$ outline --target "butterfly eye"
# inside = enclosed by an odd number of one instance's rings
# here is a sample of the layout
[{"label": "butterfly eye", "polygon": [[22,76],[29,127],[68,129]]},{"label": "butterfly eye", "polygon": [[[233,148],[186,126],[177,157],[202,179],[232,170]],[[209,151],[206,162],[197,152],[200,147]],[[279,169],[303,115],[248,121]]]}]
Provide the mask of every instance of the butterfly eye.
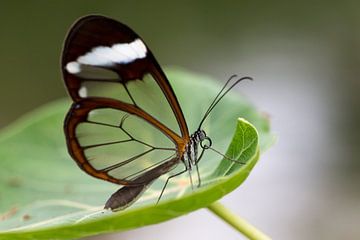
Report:
[{"label": "butterfly eye", "polygon": [[208,149],[212,146],[212,142],[210,138],[209,137],[205,137],[200,143],[200,146],[204,149]]}]

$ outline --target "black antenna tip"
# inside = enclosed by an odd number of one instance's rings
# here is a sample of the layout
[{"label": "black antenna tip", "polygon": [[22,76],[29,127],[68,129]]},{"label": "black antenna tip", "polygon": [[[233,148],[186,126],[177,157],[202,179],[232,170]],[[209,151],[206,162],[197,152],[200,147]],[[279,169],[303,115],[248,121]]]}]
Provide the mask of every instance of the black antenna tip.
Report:
[{"label": "black antenna tip", "polygon": [[243,77],[239,80],[248,80],[252,81],[255,80],[251,77],[247,76]]}]

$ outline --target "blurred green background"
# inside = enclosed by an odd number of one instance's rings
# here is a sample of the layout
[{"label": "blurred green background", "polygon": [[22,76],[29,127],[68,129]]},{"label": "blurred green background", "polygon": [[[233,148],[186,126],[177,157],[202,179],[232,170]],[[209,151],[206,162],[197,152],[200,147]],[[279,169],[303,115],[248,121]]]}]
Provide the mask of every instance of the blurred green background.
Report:
[{"label": "blurred green background", "polygon": [[[236,90],[245,95],[263,111],[269,114],[273,128],[279,139],[278,143],[265,154],[247,181],[242,187],[223,199],[224,203],[275,239],[360,239],[360,233],[360,174],[360,120],[360,1],[273,1],[269,2],[251,1],[180,1],[173,3],[166,1],[0,1],[0,72],[1,76],[0,99],[0,128],[4,127],[25,113],[45,103],[66,96],[60,73],[59,62],[63,40],[71,24],[78,18],[87,14],[102,14],[126,23],[138,32],[151,48],[161,65],[173,65],[213,76],[224,82],[233,73],[252,76],[255,82],[240,85]],[[185,235],[189,239],[238,239],[238,234],[204,209],[184,217],[161,224],[119,234],[86,239],[183,239]]]}]

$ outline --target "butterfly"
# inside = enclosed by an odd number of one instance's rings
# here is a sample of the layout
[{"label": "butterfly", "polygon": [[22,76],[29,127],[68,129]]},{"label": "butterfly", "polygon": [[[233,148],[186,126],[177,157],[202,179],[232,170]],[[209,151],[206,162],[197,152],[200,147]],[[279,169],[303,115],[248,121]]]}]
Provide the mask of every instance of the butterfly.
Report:
[{"label": "butterfly", "polygon": [[129,206],[138,199],[145,190],[157,179],[175,169],[179,164],[183,164],[184,169],[169,176],[166,181],[158,200],[159,201],[169,181],[176,176],[196,169],[198,176],[198,185],[201,181],[198,166],[206,149],[211,149],[221,154],[213,148],[211,139],[202,128],[203,123],[220,100],[239,82],[250,77],[244,77],[236,79],[235,75],[230,78],[209,106],[196,131],[190,134],[182,110],[174,92],[166,76],[150,50],[138,34],[125,25],[115,20],[103,16],[91,15],[80,19],[72,26],[65,40],[62,56],[61,69],[67,90],[73,102],[65,118],[64,127],[68,152],[82,170],[94,177],[123,186],[106,201],[105,208],[115,211],[123,209]]}]

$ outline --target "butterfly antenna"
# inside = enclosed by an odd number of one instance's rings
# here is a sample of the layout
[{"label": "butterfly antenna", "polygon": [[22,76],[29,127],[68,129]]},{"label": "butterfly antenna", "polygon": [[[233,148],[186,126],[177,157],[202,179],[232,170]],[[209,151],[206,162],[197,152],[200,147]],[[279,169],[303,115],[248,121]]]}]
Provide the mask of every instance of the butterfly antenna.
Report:
[{"label": "butterfly antenna", "polygon": [[211,103],[204,115],[204,116],[200,122],[198,129],[199,131],[203,123],[210,113],[214,108],[229,91],[233,88],[240,82],[244,80],[254,80],[250,77],[243,77],[238,79],[226,89],[226,88],[233,79],[237,77],[237,75],[232,75],[227,81],[219,92]]},{"label": "butterfly antenna", "polygon": [[237,77],[238,76],[234,74],[234,75],[231,76],[226,82],[222,88],[211,103],[204,115],[204,116],[201,122],[200,123],[200,127],[201,125],[205,119],[206,117],[209,113],[209,111],[214,103],[215,103],[217,99],[221,94],[222,92],[233,78]]}]

